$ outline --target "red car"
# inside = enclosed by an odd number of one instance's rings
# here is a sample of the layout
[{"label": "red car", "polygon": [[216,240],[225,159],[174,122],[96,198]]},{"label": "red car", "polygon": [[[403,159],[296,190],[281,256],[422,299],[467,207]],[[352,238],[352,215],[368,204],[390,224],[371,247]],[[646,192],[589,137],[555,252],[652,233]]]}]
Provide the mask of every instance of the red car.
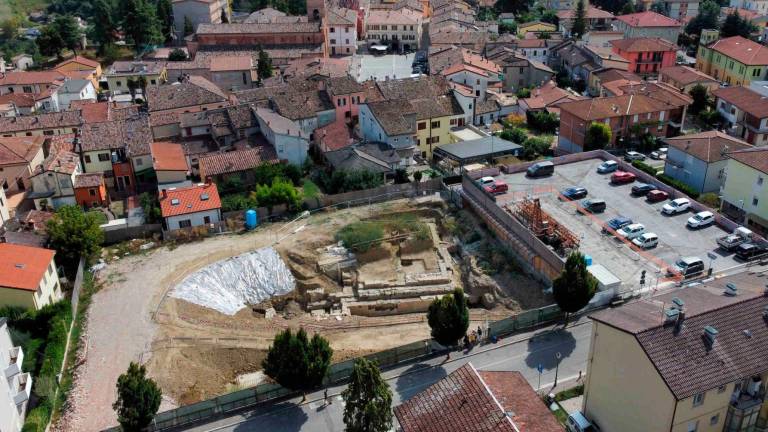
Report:
[{"label": "red car", "polygon": [[660,190],[653,190],[648,193],[646,200],[650,203],[654,203],[664,201],[668,199],[669,197],[668,193],[665,192]]},{"label": "red car", "polygon": [[508,185],[504,182],[500,180],[496,180],[491,184],[484,187],[487,192],[494,195],[506,193],[508,190]]},{"label": "red car", "polygon": [[618,171],[611,175],[611,184],[625,184],[634,182],[636,180],[636,176],[631,173],[622,171]]}]

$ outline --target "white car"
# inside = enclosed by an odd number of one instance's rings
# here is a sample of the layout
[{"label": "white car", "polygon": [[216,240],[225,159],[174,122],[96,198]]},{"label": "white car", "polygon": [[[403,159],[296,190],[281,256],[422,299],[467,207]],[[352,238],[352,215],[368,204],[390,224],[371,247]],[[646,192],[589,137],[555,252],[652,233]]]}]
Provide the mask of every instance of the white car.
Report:
[{"label": "white car", "polygon": [[689,218],[687,221],[687,226],[691,228],[702,228],[710,225],[715,222],[715,218],[713,213],[708,211],[702,211]]},{"label": "white car", "polygon": [[492,185],[496,182],[494,178],[490,176],[479,178],[478,183],[483,187],[491,185]]},{"label": "white car", "polygon": [[623,228],[619,229],[616,233],[618,238],[622,238],[628,240],[632,240],[642,235],[645,231],[645,226],[639,223],[634,223],[636,224],[631,224]]},{"label": "white car", "polygon": [[638,152],[633,151],[629,151],[625,153],[624,157],[625,161],[630,162],[634,161],[636,160],[641,161],[645,160],[646,156]]},{"label": "white car", "polygon": [[686,198],[679,198],[670,201],[662,207],[662,212],[669,215],[672,215],[684,212],[688,210],[690,206],[690,201]]},{"label": "white car", "polygon": [[643,249],[648,249],[654,247],[658,245],[659,240],[658,236],[654,233],[644,233],[632,240],[632,243],[639,247]]}]

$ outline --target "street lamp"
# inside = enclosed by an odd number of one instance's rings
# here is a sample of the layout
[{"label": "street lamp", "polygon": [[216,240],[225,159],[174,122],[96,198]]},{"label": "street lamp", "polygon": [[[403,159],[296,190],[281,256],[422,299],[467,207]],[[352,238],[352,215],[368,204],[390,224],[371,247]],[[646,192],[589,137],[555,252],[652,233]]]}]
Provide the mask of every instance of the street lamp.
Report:
[{"label": "street lamp", "polygon": [[556,370],[554,383],[553,387],[556,387],[557,385],[558,379],[559,365],[562,357],[560,352],[557,352],[556,355],[557,362],[556,365]]}]

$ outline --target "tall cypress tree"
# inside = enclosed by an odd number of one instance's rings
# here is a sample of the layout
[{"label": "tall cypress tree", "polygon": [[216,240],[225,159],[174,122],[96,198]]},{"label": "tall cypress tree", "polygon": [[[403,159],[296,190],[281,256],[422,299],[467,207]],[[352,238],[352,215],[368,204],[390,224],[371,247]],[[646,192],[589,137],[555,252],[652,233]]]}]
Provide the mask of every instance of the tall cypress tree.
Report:
[{"label": "tall cypress tree", "polygon": [[584,255],[575,251],[567,258],[563,272],[553,282],[553,295],[555,301],[561,309],[567,314],[577,312],[586,306],[592,298],[597,290],[597,280],[588,272]]},{"label": "tall cypress tree", "polygon": [[170,0],[158,0],[156,11],[156,15],[161,27],[161,32],[166,43],[170,41],[173,31],[173,14],[171,2]]},{"label": "tall cypress tree", "polygon": [[345,432],[388,432],[392,426],[392,393],[388,384],[383,378],[377,364],[363,357],[355,360],[353,369],[348,387],[341,393],[345,401],[344,416]]},{"label": "tall cypress tree", "polygon": [[428,323],[431,329],[431,335],[438,343],[446,347],[455,346],[461,338],[465,336],[467,330],[469,325],[469,311],[467,306],[467,302],[462,289],[456,288],[453,293],[434,300],[430,305],[427,313]]},{"label": "tall cypress tree", "polygon": [[161,25],[157,18],[154,7],[145,0],[124,0],[122,4],[122,10],[124,14],[123,29],[128,36],[132,39],[135,45],[135,49],[138,53],[148,46],[162,43],[164,39],[161,30]]},{"label": "tall cypress tree", "polygon": [[159,408],[161,400],[161,390],[153,380],[146,377],[146,370],[144,366],[131,362],[127,372],[119,376],[117,383],[117,399],[112,406],[118,415],[118,421],[124,431],[140,431],[150,424]]},{"label": "tall cypress tree", "polygon": [[583,0],[579,0],[576,6],[574,23],[572,28],[571,33],[574,38],[579,39],[583,36],[586,31],[586,15],[585,6]]},{"label": "tall cypress tree", "polygon": [[93,33],[92,31],[93,40],[100,45],[100,50],[103,50],[104,46],[114,42],[115,40],[115,33],[116,27],[114,19],[114,12],[112,4],[104,0],[96,0],[94,3],[94,14],[96,18],[93,21]]}]

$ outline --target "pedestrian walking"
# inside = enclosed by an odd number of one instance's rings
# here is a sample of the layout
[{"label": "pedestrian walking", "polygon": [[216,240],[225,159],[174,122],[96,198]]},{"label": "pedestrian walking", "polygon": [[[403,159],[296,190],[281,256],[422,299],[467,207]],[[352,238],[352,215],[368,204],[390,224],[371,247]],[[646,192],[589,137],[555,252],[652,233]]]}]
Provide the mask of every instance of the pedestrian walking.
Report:
[{"label": "pedestrian walking", "polygon": [[329,405],[328,394],[328,390],[327,387],[324,391],[324,406],[325,406]]},{"label": "pedestrian walking", "polygon": [[480,326],[479,325],[477,329],[478,339],[480,339],[481,341],[482,337],[482,330]]}]

